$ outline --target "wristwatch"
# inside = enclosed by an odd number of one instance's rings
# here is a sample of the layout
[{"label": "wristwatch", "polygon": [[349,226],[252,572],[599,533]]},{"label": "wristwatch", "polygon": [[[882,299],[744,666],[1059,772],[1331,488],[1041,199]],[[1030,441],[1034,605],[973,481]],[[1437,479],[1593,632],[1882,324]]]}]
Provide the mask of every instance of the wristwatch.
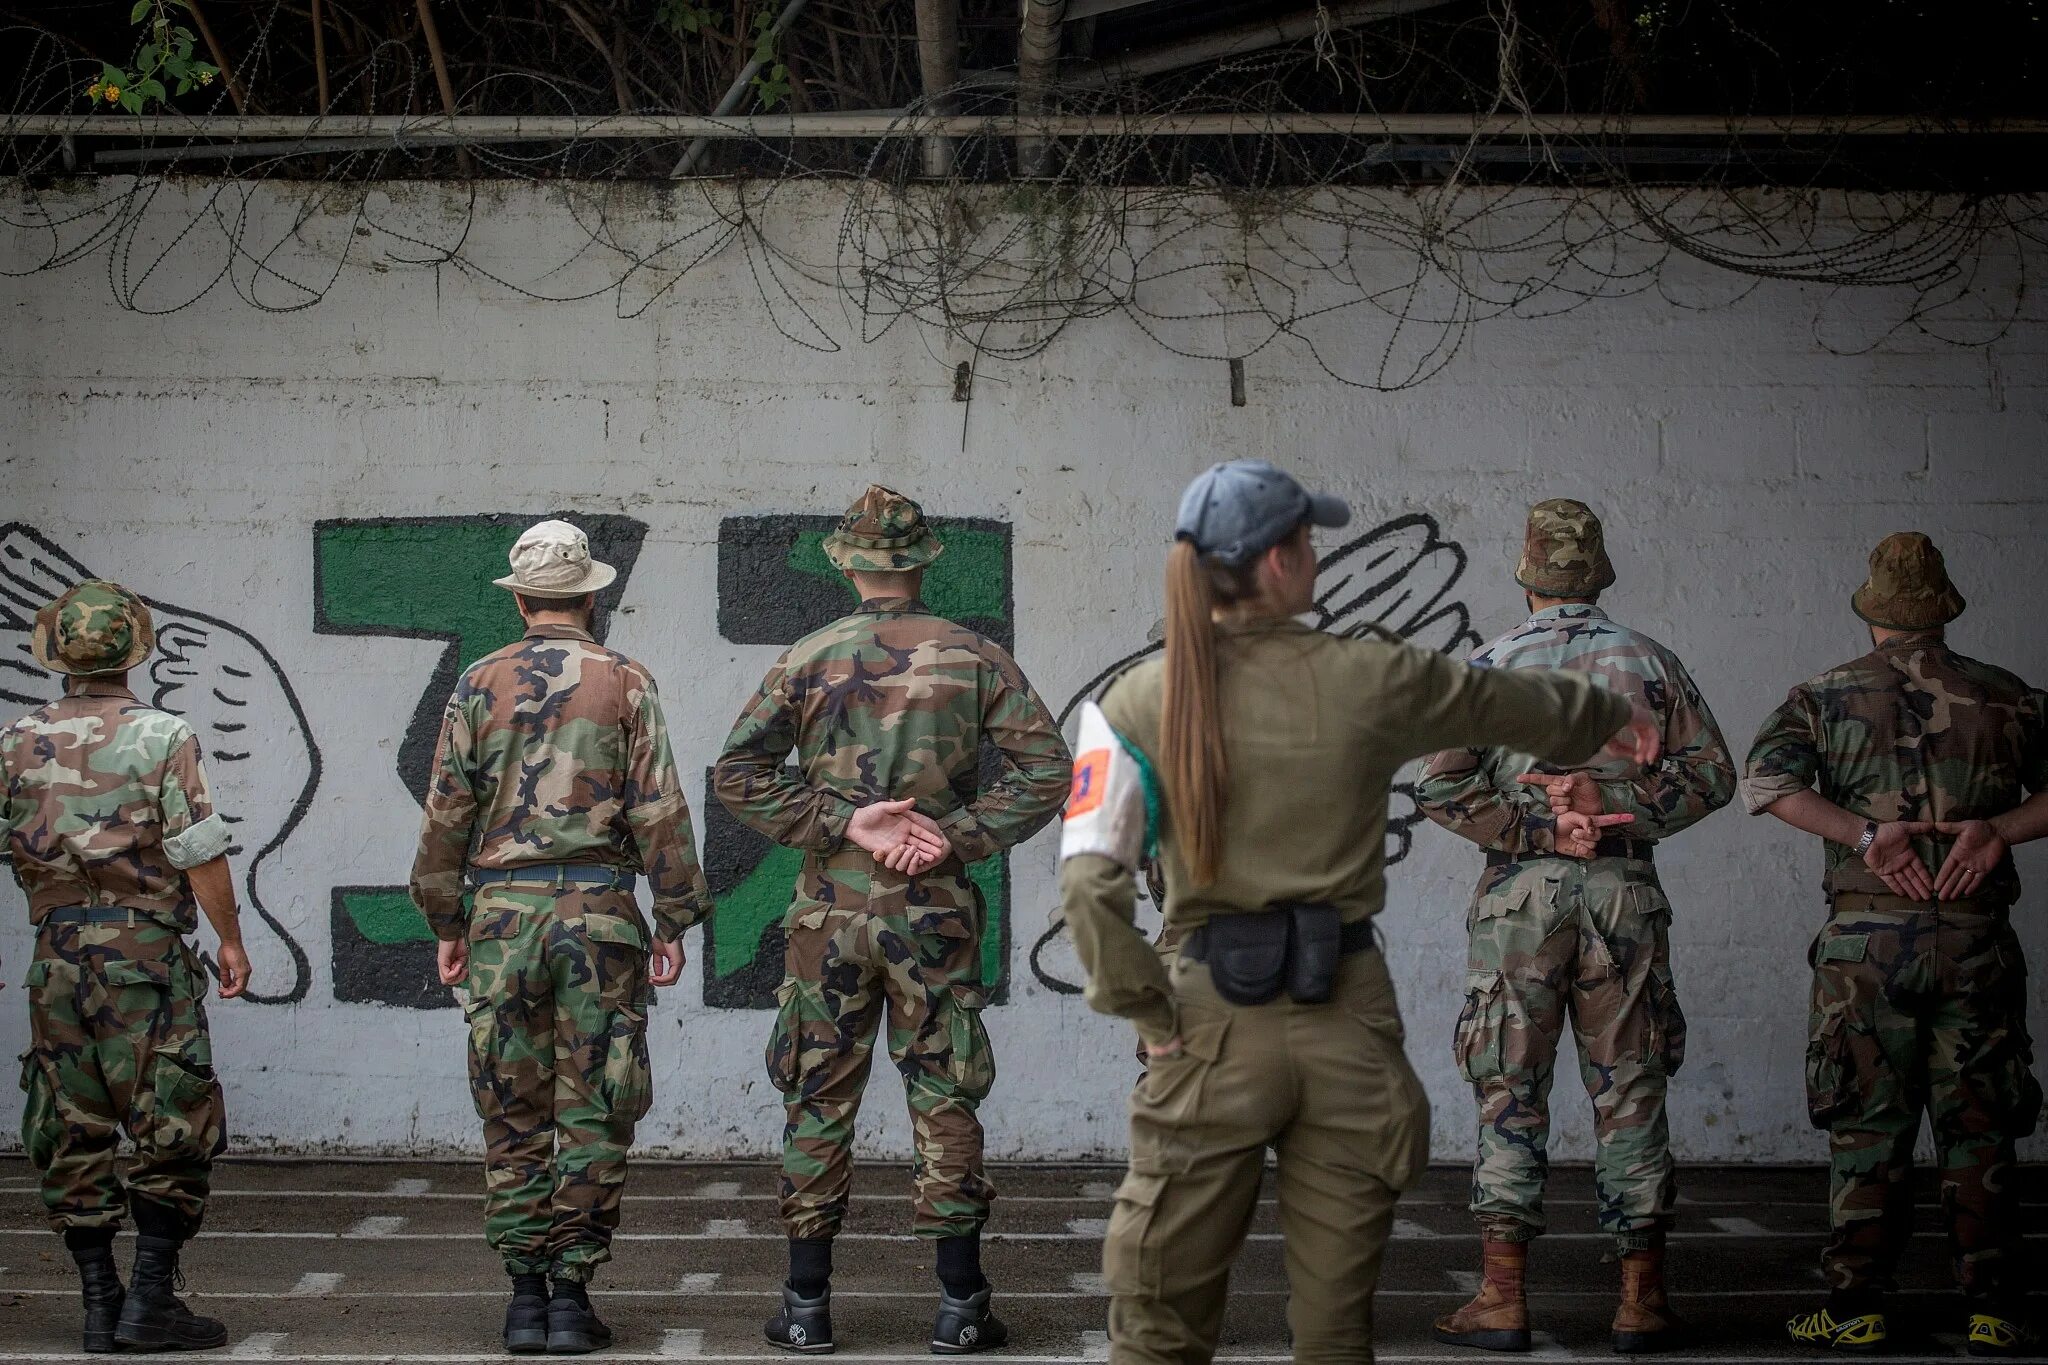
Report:
[{"label": "wristwatch", "polygon": [[1862,835],[1854,846],[1854,851],[1859,857],[1867,853],[1874,842],[1878,832],[1878,824],[1874,821],[1866,821]]}]

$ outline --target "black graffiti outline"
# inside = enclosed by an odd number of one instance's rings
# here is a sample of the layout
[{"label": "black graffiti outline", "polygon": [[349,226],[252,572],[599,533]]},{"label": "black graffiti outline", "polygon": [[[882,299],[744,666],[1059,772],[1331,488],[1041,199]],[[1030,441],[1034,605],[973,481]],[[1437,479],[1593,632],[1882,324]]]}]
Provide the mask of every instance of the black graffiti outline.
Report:
[{"label": "black graffiti outline", "polygon": [[[307,716],[288,677],[268,648],[249,632],[215,616],[144,595],[143,600],[156,613],[217,628],[237,636],[253,647],[275,678],[306,741],[309,767],[306,781],[275,835],[249,860],[243,883],[250,907],[283,944],[293,964],[294,979],[290,991],[270,996],[250,988],[241,998],[255,1004],[297,1004],[307,997],[311,982],[310,958],[303,948],[263,903],[257,891],[257,874],[263,863],[284,845],[311,808],[323,771],[323,757]],[[74,572],[71,584],[94,576],[88,568],[32,526],[22,522],[0,523],[0,541],[17,532],[56,562],[38,566],[49,572],[59,565]],[[175,685],[158,680],[148,700],[150,705],[171,711],[163,702]],[[0,689],[0,699],[30,704],[40,699]],[[172,655],[159,630],[160,657],[182,660],[183,655]],[[17,582],[10,567],[0,563],[0,577]],[[218,970],[209,954],[199,954],[217,976]],[[51,572],[52,579],[63,578],[62,572]]]},{"label": "black graffiti outline", "polygon": [[[1408,513],[1381,523],[1324,555],[1317,565],[1318,580],[1342,566],[1346,574],[1316,595],[1313,607],[1315,628],[1357,638],[1377,625],[1405,638],[1448,621],[1455,627],[1440,651],[1449,655],[1482,643],[1471,626],[1469,609],[1462,600],[1445,601],[1470,565],[1463,546],[1443,536],[1439,523],[1428,513]],[[1433,594],[1412,604],[1406,593],[1399,593],[1376,614],[1347,621],[1405,585],[1407,572],[1438,552],[1449,553],[1454,565]],[[1082,702],[1096,697],[1105,686],[1140,661],[1163,650],[1163,642],[1152,642],[1103,668],[1071,696],[1057,716],[1062,729]],[[1046,930],[1034,941],[1027,960],[1038,984],[1057,994],[1080,994],[1084,987],[1055,976],[1042,962],[1042,955],[1066,929],[1064,917],[1056,909]],[[1414,827],[1424,818],[1418,810],[1406,816],[1389,815],[1387,831],[1399,845],[1385,860],[1389,867],[1403,860],[1412,849]],[[1422,531],[1420,547],[1413,549],[1406,561],[1353,590],[1357,575],[1378,571],[1404,550],[1396,538],[1413,529]],[[1354,567],[1348,560],[1377,546],[1385,552]],[[1415,798],[1414,783],[1396,782],[1391,793]]]}]

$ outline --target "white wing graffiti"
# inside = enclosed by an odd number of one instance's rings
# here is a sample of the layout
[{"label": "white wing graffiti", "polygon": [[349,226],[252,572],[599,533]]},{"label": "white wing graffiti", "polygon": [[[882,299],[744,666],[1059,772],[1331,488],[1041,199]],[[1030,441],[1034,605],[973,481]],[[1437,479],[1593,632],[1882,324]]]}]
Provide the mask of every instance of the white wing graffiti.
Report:
[{"label": "white wing graffiti", "polygon": [[[1355,638],[1377,625],[1414,643],[1448,654],[1468,650],[1481,642],[1471,627],[1469,609],[1452,595],[1468,563],[1463,547],[1442,538],[1438,524],[1427,514],[1413,514],[1391,520],[1331,551],[1320,561],[1313,623],[1322,630]],[[1056,911],[1047,930],[1032,946],[1029,965],[1040,983],[1061,994],[1079,993],[1082,975],[1062,916]],[[1387,860],[1390,865],[1407,856],[1414,827],[1423,817],[1415,801],[1412,770],[1407,770],[1391,791],[1387,830]],[[1095,676],[1069,699],[1058,718],[1063,730],[1083,700],[1097,696],[1108,681],[1163,646],[1155,641],[1123,657]]]},{"label": "white wing graffiti", "polygon": [[[302,708],[284,672],[260,642],[239,627],[194,610],[146,597],[155,619],[158,650],[132,680],[141,699],[183,717],[199,736],[218,808],[237,836],[228,856],[243,870],[246,906],[256,919],[243,925],[255,983],[245,999],[261,1003],[292,1003],[304,998],[310,985],[310,961],[292,931],[302,928],[314,898],[293,895],[278,884],[275,856],[309,807],[319,777],[319,756]],[[35,663],[29,647],[35,610],[91,572],[31,526],[12,523],[0,526],[0,720],[59,696],[60,681]]]}]

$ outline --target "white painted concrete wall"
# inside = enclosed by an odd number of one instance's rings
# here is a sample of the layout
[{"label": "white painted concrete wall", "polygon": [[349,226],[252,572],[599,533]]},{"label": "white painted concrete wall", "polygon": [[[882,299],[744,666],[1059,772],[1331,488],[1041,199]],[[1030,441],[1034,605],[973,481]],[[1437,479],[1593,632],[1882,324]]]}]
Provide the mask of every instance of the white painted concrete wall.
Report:
[{"label": "white painted concrete wall", "polygon": [[[734,244],[643,311],[645,284],[575,303],[540,303],[462,270],[412,267],[391,228],[447,236],[457,191],[380,191],[378,224],[318,308],[278,315],[253,310],[224,284],[161,318],[115,306],[105,248],[67,267],[1,280],[0,521],[26,522],[99,573],[237,625],[267,646],[294,682],[324,764],[308,813],[266,871],[266,896],[314,963],[310,997],[295,1007],[220,1004],[213,1013],[235,1126],[245,1147],[403,1151],[476,1147],[459,1014],[335,1003],[326,974],[329,888],[405,880],[418,810],[396,778],[393,755],[439,645],[313,634],[311,526],[321,518],[449,514],[556,505],[633,515],[652,527],[612,639],[660,677],[685,772],[701,772],[775,648],[722,642],[712,592],[719,518],[734,513],[835,512],[870,478],[915,491],[935,513],[1013,523],[1019,658],[1055,705],[1155,628],[1162,543],[1182,481],[1216,458],[1268,454],[1355,501],[1363,525],[1428,512],[1471,560],[1451,589],[1487,638],[1520,619],[1510,568],[1527,502],[1562,493],[1596,504],[1622,577],[1610,607],[1685,656],[1739,754],[1787,686],[1866,647],[1846,600],[1877,537],[1907,527],[1932,533],[1973,606],[1953,632],[1960,647],[2042,681],[2048,670],[2039,606],[2048,559],[2048,323],[2037,295],[2002,341],[1972,350],[1904,332],[1850,357],[1816,343],[1880,335],[1908,306],[1904,294],[1737,283],[1702,269],[1668,276],[1691,310],[1646,293],[1553,318],[1481,324],[1443,375],[1395,395],[1340,385],[1285,338],[1248,359],[1248,405],[1230,407],[1224,364],[1172,355],[1118,315],[1079,323],[1037,360],[982,368],[970,406],[950,400],[956,345],[906,325],[864,345],[846,305],[822,285],[793,280],[843,344],[836,353],[795,347],[768,323],[748,254]],[[1777,824],[1727,810],[1665,848],[1679,986],[1692,1023],[1691,1060],[1673,1089],[1674,1137],[1688,1159],[1818,1159],[1801,1102],[1806,946],[1821,917],[1817,848]],[[1055,835],[1044,833],[1017,856],[1013,999],[990,1015],[1002,1076],[986,1111],[994,1153],[1013,1158],[1116,1153],[1132,1066],[1126,1030],[1036,983],[1021,959],[1054,908]],[[1428,826],[1395,872],[1384,926],[1442,1159],[1469,1151],[1470,1103],[1449,1062],[1476,851]],[[658,1097],[642,1132],[647,1148],[700,1155],[771,1151],[780,1117],[760,1071],[766,1014],[701,1009],[694,971],[659,1004],[652,1030]],[[507,280],[560,293],[601,281],[599,267],[570,260],[587,233],[549,191],[513,187],[489,196],[465,250]],[[829,279],[840,201],[819,187],[779,196],[775,240]],[[187,298],[222,264],[221,227],[211,218],[136,291],[144,304]],[[1384,321],[1353,309],[1313,333],[1326,362],[1369,364],[1388,336]],[[704,208],[613,193],[614,231],[648,242]],[[2020,931],[2037,962],[2047,951],[2048,859],[2028,849]],[[351,223],[337,218],[272,264],[323,280]],[[0,888],[0,951],[14,980],[31,948],[18,890]],[[1559,1085],[1557,1155],[1587,1154],[1588,1115],[1566,1072]],[[902,1150],[907,1130],[885,1068],[868,1127],[879,1148]],[[136,235],[160,243],[190,218],[198,191],[167,190]],[[26,1045],[21,995],[0,994],[0,1048]],[[286,209],[261,190],[244,207],[260,239]],[[45,243],[23,232],[4,239],[10,271],[41,255]],[[295,739],[268,762],[304,763]],[[1143,297],[1171,312],[1169,281]]]}]

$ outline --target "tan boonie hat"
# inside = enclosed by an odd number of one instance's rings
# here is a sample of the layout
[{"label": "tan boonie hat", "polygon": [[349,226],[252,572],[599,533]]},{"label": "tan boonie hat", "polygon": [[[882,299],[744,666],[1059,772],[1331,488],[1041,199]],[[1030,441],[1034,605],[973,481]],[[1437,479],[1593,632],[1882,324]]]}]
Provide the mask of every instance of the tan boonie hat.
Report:
[{"label": "tan boonie hat", "polygon": [[1560,498],[1541,501],[1529,509],[1523,553],[1514,576],[1522,586],[1541,595],[1557,597],[1586,596],[1603,590],[1615,581],[1615,572],[1605,550],[1602,523],[1589,507],[1577,500]]},{"label": "tan boonie hat", "polygon": [[569,522],[552,519],[538,523],[522,533],[509,555],[512,574],[493,580],[495,584],[525,596],[537,598],[573,598],[602,589],[612,583],[617,575],[613,567],[591,558],[587,534]]},{"label": "tan boonie hat", "polygon": [[146,604],[127,589],[110,581],[89,579],[72,587],[37,612],[31,650],[39,662],[56,673],[83,676],[117,673],[132,668],[149,654],[154,644],[152,617]]},{"label": "tan boonie hat", "polygon": [[823,540],[824,553],[842,572],[897,572],[923,567],[940,557],[944,547],[931,530],[918,503],[901,494],[880,485],[871,485],[847,512],[836,529]]},{"label": "tan boonie hat", "polygon": [[1899,532],[1886,536],[1870,553],[1868,580],[1852,595],[1852,607],[1863,620],[1878,627],[1897,630],[1923,630],[1939,627],[1959,617],[1966,603],[1948,577],[1943,556],[1927,535],[1916,532]]}]

